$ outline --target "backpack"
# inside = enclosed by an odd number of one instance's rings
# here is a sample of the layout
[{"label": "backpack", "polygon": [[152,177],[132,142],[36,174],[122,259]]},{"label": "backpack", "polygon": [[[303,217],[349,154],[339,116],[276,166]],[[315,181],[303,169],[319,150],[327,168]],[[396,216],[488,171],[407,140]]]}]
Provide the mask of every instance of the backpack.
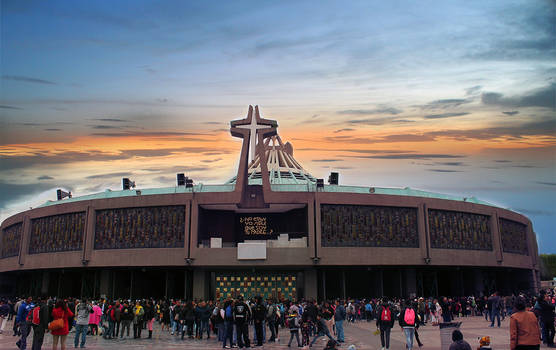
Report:
[{"label": "backpack", "polygon": [[391,321],[391,312],[389,308],[390,307],[383,307],[383,309],[381,313],[381,320],[384,321]]},{"label": "backpack", "polygon": [[404,316],[404,320],[407,325],[414,325],[415,323],[415,311],[411,308],[407,308],[405,311]]},{"label": "backpack", "polygon": [[288,321],[288,325],[290,329],[294,329],[298,328],[299,324],[299,322],[297,316],[293,315],[290,315],[290,317]]},{"label": "backpack", "polygon": [[36,306],[38,307],[35,307],[29,311],[26,317],[26,321],[27,323],[31,323],[34,325],[38,325],[40,322],[39,315],[40,307]]}]

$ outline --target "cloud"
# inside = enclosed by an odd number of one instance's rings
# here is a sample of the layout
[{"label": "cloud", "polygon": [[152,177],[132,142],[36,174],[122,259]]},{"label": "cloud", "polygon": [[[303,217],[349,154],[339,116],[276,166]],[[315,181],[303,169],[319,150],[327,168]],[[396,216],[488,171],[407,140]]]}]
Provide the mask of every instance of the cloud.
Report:
[{"label": "cloud", "polygon": [[206,135],[208,134],[185,132],[158,131],[145,132],[135,131],[130,131],[126,132],[104,133],[92,133],[91,136],[114,137],[156,137],[177,136],[197,136]]},{"label": "cloud", "polygon": [[[407,123],[414,122],[409,120],[403,119],[398,119],[394,117],[379,117],[377,118],[355,119],[346,121],[347,123],[357,125],[372,125],[374,126],[379,125],[383,125],[393,123]],[[343,121],[342,124],[344,123]]]},{"label": "cloud", "polygon": [[46,131],[62,131],[62,129],[56,128],[49,128],[45,129],[42,130]]},{"label": "cloud", "polygon": [[426,169],[427,171],[431,172],[448,173],[461,172],[463,171],[457,170],[440,169]]},{"label": "cloud", "polygon": [[471,113],[465,112],[460,112],[456,113],[445,113],[439,114],[425,115],[424,118],[427,119],[436,119],[447,118],[463,116],[470,114]]},{"label": "cloud", "polygon": [[353,131],[356,129],[350,128],[342,128],[344,129],[339,129],[334,131],[334,133],[339,133],[344,132]]},{"label": "cloud", "polygon": [[401,113],[404,111],[399,109],[391,107],[382,107],[384,108],[366,109],[361,109],[341,110],[336,112],[337,114],[348,115],[368,115],[385,114],[396,115]]},{"label": "cloud", "polygon": [[22,110],[23,108],[18,107],[14,106],[4,105],[0,105],[0,109],[5,109],[18,110]]},{"label": "cloud", "polygon": [[86,179],[103,179],[119,177],[126,176],[130,176],[133,174],[130,172],[114,172],[112,173],[108,173],[92,175],[86,177]]},{"label": "cloud", "polygon": [[530,209],[520,208],[512,208],[511,210],[519,212],[526,215],[546,216],[552,216],[556,214],[556,213],[553,209],[552,211],[546,210]]},{"label": "cloud", "polygon": [[337,162],[342,160],[339,159],[316,159],[312,160],[312,162]]},{"label": "cloud", "polygon": [[420,154],[401,154],[379,155],[370,155],[366,156],[358,155],[353,156],[351,155],[345,157],[357,158],[380,159],[402,160],[403,159],[418,159],[425,160],[430,159],[445,158],[449,159],[450,158],[466,158],[462,155],[442,154]]},{"label": "cloud", "polygon": [[549,182],[535,181],[535,183],[543,185],[552,186],[556,186],[556,182]]},{"label": "cloud", "polygon": [[419,107],[423,109],[429,110],[432,109],[447,109],[457,107],[461,105],[466,104],[472,102],[472,100],[470,99],[438,99],[440,100],[435,100],[428,103]]},{"label": "cloud", "polygon": [[501,112],[506,115],[511,116],[519,114],[519,111],[503,111],[505,112]]},{"label": "cloud", "polygon": [[106,125],[92,125],[91,128],[96,129],[102,129],[100,130],[109,129],[121,129],[121,127],[120,126]]},{"label": "cloud", "polygon": [[52,188],[51,184],[40,183],[26,184],[16,184],[8,183],[0,181],[0,193],[2,193],[2,196],[0,196],[0,208],[2,209],[6,207],[7,203],[16,201],[22,198],[33,195],[38,194]]},{"label": "cloud", "polygon": [[505,97],[503,94],[495,92],[486,92],[482,94],[481,100],[483,104],[505,107],[541,107],[553,109],[556,109],[556,83],[554,83],[536,90],[532,91],[520,96]]},{"label": "cloud", "polygon": [[24,82],[41,84],[50,85],[56,85],[56,83],[51,81],[31,77],[14,75],[3,75],[1,79],[8,80]]},{"label": "cloud", "polygon": [[107,122],[115,122],[119,123],[124,122],[128,122],[129,120],[122,119],[116,118],[94,118],[90,120],[93,120]]},{"label": "cloud", "polygon": [[37,176],[37,180],[51,180],[55,178],[52,177],[47,175],[43,175],[38,177]]},{"label": "cloud", "polygon": [[495,162],[500,163],[510,163],[513,161],[509,160],[494,160]]},{"label": "cloud", "polygon": [[451,166],[465,166],[466,164],[462,162],[435,162],[436,165]]},{"label": "cloud", "polygon": [[478,85],[465,89],[465,92],[466,96],[476,95],[482,88],[482,86],[481,85]]},{"label": "cloud", "polygon": [[200,162],[207,163],[212,163],[217,162],[223,159],[221,158],[214,158],[216,159],[211,159],[203,160]]}]

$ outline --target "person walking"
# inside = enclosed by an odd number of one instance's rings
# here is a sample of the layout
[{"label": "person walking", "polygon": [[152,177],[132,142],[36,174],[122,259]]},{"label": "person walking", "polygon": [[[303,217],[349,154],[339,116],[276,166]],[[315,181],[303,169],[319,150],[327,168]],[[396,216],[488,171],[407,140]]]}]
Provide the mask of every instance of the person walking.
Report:
[{"label": "person walking", "polygon": [[380,334],[382,350],[389,349],[390,343],[390,336],[391,330],[394,324],[394,319],[393,315],[395,314],[393,309],[391,305],[389,305],[388,300],[384,299],[381,306],[377,308],[378,310],[377,316],[376,327],[380,330]]},{"label": "person walking", "polygon": [[542,291],[538,299],[538,306],[540,309],[540,321],[542,326],[543,332],[542,337],[545,344],[549,347],[554,347],[555,325],[554,327],[555,313],[555,307],[552,303],[550,295],[543,291]]},{"label": "person walking", "polygon": [[[87,330],[90,314],[94,312],[92,306],[88,304],[87,300],[85,299],[77,303],[75,310],[76,318],[76,322],[74,344],[75,349],[80,345],[81,349],[85,347]],[[81,343],[79,344],[79,339],[81,335]]]},{"label": "person walking", "polygon": [[[233,342],[233,323],[234,319],[233,314],[233,300],[229,300],[224,303],[224,332],[225,336],[223,342],[223,348],[230,348],[234,345]],[[227,343],[228,339],[230,344],[228,347]]]},{"label": "person walking", "polygon": [[10,306],[8,305],[4,299],[0,300],[0,334],[2,334],[8,321],[9,316],[10,312]]},{"label": "person walking", "polygon": [[35,306],[32,302],[32,298],[28,297],[26,300],[21,303],[18,309],[15,323],[18,324],[21,335],[20,339],[16,343],[19,349],[24,350],[26,349],[26,341],[31,329],[31,324],[27,322],[27,317],[29,313]]},{"label": "person walking", "polygon": [[406,338],[406,343],[408,350],[413,350],[413,342],[415,330],[416,317],[417,313],[416,311],[412,306],[410,300],[407,300],[403,309],[401,310],[399,318],[399,324],[403,331]]},{"label": "person walking", "polygon": [[148,339],[152,339],[153,327],[155,316],[154,308],[151,302],[152,301],[147,301],[147,303],[145,307],[144,318],[147,324],[147,327],[149,335],[148,334]]},{"label": "person walking", "polygon": [[264,322],[266,315],[266,309],[262,303],[262,299],[259,295],[255,298],[257,302],[253,308],[253,319],[254,325],[257,344],[255,345],[258,347],[263,346],[263,332]]},{"label": "person walking", "polygon": [[346,309],[345,309],[343,301],[337,300],[336,301],[336,307],[334,315],[334,320],[336,327],[337,336],[337,340],[340,344],[345,342],[344,335],[344,330],[343,325],[346,318]]},{"label": "person walking", "polygon": [[510,350],[532,350],[540,348],[540,331],[537,318],[534,313],[530,311],[526,311],[526,300],[522,297],[518,297],[514,303],[515,312],[510,315]]},{"label": "person walking", "polygon": [[293,312],[289,315],[288,320],[288,327],[290,331],[290,338],[288,343],[288,347],[291,347],[291,344],[294,337],[295,336],[298,346],[298,347],[302,347],[299,336],[299,330],[300,318],[297,311],[293,309]]},{"label": "person walking", "polygon": [[89,322],[90,334],[93,335],[98,335],[98,326],[102,317],[102,309],[98,306],[96,302],[92,303],[93,312],[89,316]]},{"label": "person walking", "polygon": [[199,339],[203,339],[203,333],[207,333],[207,339],[210,339],[210,333],[209,320],[211,315],[211,311],[209,307],[205,301],[201,301],[195,308],[195,315],[199,322],[200,327],[198,331],[199,335]]},{"label": "person walking", "polygon": [[317,316],[317,333],[309,345],[310,348],[317,340],[317,339],[323,336],[327,336],[332,341],[336,342],[336,341],[331,335],[329,329],[328,329],[326,320],[319,314]]},{"label": "person walking", "polygon": [[[32,324],[33,330],[33,337],[32,350],[41,350],[43,344],[45,331],[48,329],[48,324],[50,320],[50,315],[49,308],[44,297],[39,298],[37,303],[38,311],[38,322],[34,319]],[[32,311],[35,312],[35,310]]]},{"label": "person walking", "polygon": [[501,325],[500,317],[500,313],[502,305],[501,304],[501,300],[496,291],[491,297],[489,301],[491,301],[490,306],[491,304],[490,314],[491,312],[491,323],[490,327],[494,327],[495,317],[497,321],[497,326],[500,327]]},{"label": "person walking", "polygon": [[53,320],[63,319],[63,325],[61,328],[51,331],[53,338],[53,342],[52,349],[56,350],[59,342],[60,344],[60,350],[66,350],[66,339],[69,332],[69,324],[68,319],[74,316],[73,312],[69,308],[64,300],[58,300],[52,312],[52,316]]}]

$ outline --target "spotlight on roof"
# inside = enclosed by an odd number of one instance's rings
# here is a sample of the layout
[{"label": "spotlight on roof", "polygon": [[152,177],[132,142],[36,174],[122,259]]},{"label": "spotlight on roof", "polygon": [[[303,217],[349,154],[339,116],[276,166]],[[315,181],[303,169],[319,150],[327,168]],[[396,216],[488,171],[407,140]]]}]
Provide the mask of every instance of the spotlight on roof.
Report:
[{"label": "spotlight on roof", "polygon": [[186,178],[183,173],[178,173],[177,176],[177,186],[185,186],[186,184]]},{"label": "spotlight on roof", "polygon": [[339,173],[337,172],[331,172],[328,179],[328,183],[332,185],[338,185],[339,181]]},{"label": "spotlight on roof", "polygon": [[317,179],[317,180],[316,184],[317,188],[324,188],[324,179]]},{"label": "spotlight on roof", "polygon": [[191,178],[185,177],[185,184],[186,188],[192,188],[193,186],[193,180]]},{"label": "spotlight on roof", "polygon": [[71,198],[72,198],[72,196],[71,192],[66,192],[60,189],[57,189],[57,200],[61,200],[66,197]]},{"label": "spotlight on roof", "polygon": [[132,181],[128,178],[122,178],[122,186],[123,190],[128,190],[136,187],[135,182],[136,181]]}]

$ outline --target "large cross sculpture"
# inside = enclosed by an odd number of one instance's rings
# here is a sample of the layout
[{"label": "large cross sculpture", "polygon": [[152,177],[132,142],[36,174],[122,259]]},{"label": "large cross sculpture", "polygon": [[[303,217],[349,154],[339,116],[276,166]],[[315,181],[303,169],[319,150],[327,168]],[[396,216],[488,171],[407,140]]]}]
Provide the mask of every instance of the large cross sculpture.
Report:
[{"label": "large cross sculpture", "polygon": [[[265,153],[263,140],[267,137],[276,135],[278,126],[276,121],[261,118],[259,113],[258,106],[255,106],[253,114],[253,107],[249,106],[248,116],[242,120],[231,121],[231,136],[243,138],[243,143],[236,181],[236,186],[235,190],[241,192],[241,203],[237,206],[244,207],[266,207],[267,205],[264,201],[264,191],[270,191],[270,181],[268,173],[267,161]],[[260,165],[262,181],[262,186],[248,185],[248,167],[249,161],[255,159],[257,153],[260,158]]]},{"label": "large cross sculpture", "polygon": [[[266,137],[271,136],[276,134],[277,122],[274,120],[269,120],[261,118],[259,113],[258,106],[255,106],[255,118],[253,118],[253,107],[249,105],[249,110],[248,115],[245,119],[233,121],[231,123],[231,134],[236,137],[248,138],[248,145],[249,149],[248,158],[248,164],[255,159],[256,153],[257,141],[262,145],[262,140]],[[242,129],[244,130],[237,130]]]}]

